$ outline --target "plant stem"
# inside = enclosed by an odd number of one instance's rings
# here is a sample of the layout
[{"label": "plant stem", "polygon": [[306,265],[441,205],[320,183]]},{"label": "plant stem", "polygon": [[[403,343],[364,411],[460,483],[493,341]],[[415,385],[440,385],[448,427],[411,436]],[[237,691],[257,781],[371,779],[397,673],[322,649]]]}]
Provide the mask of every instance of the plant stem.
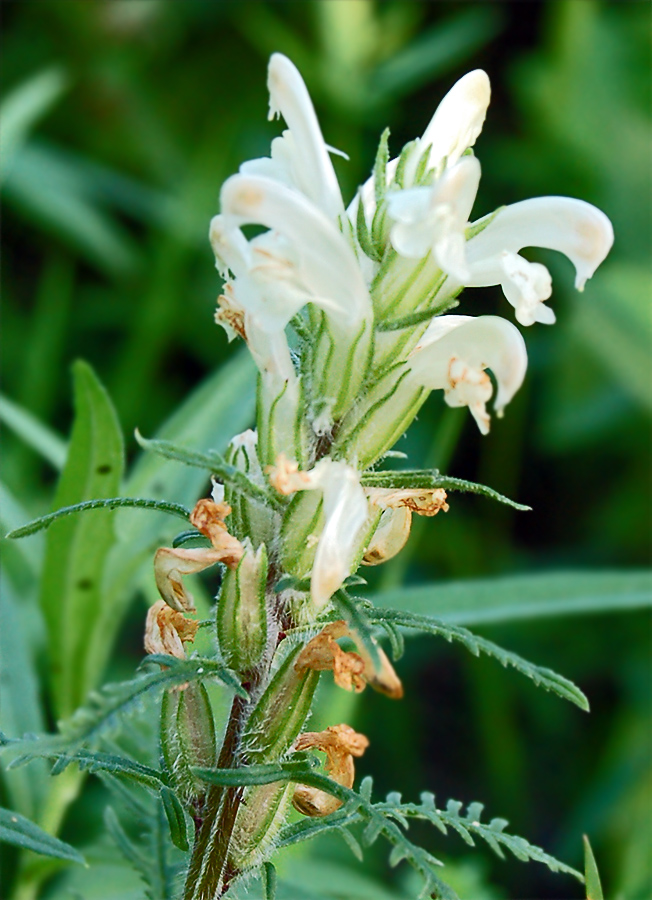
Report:
[{"label": "plant stem", "polygon": [[[228,889],[229,883],[237,873],[227,871],[228,855],[232,833],[243,792],[242,787],[226,788],[214,785],[207,792],[205,814],[196,836],[183,895],[183,900],[220,900]],[[231,768],[236,764],[239,748],[239,741],[245,719],[249,711],[249,702],[236,695],[233,702],[224,740],[218,761],[218,768]]]}]

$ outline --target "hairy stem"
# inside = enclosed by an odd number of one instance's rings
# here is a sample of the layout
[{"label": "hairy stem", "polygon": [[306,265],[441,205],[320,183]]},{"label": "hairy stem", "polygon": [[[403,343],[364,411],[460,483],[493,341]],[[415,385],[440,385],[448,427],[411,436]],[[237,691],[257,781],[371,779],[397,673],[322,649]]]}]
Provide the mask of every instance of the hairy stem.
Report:
[{"label": "hairy stem", "polygon": [[[188,873],[184,889],[183,900],[220,900],[228,889],[229,883],[237,873],[227,872],[228,852],[234,825],[242,794],[242,788],[226,788],[215,785],[207,791],[204,815],[196,835]],[[217,764],[219,768],[230,768],[237,764],[240,737],[250,704],[237,695],[233,701],[224,741]]]}]

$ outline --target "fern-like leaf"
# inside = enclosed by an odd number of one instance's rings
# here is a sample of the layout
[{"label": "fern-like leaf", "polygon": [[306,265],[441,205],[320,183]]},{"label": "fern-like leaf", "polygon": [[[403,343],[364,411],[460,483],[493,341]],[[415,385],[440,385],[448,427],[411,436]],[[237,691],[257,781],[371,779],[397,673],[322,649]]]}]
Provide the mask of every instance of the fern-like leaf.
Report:
[{"label": "fern-like leaf", "polygon": [[388,624],[443,637],[449,642],[456,641],[462,643],[473,655],[478,656],[483,653],[496,659],[504,666],[513,668],[530,679],[537,685],[575,704],[585,711],[589,711],[589,702],[583,692],[569,680],[550,669],[538,666],[482,637],[475,635],[467,629],[425,616],[396,610],[376,608],[366,614],[370,621],[381,626]]},{"label": "fern-like leaf", "polygon": [[91,747],[114,730],[122,719],[137,711],[146,698],[151,699],[161,695],[163,691],[195,681],[215,679],[244,697],[248,696],[235,673],[212,659],[194,658],[181,660],[165,655],[152,655],[146,659],[146,663],[158,663],[166,668],[140,675],[132,680],[107,685],[90,695],[86,704],[78,709],[70,719],[60,724],[60,734],[43,736],[36,739],[29,737],[3,745],[19,751],[24,755],[59,755],[58,768],[64,768],[64,757],[72,758],[82,746]]},{"label": "fern-like leaf", "polygon": [[[423,792],[420,804],[404,803],[398,793],[389,794],[384,802],[371,802],[371,778],[364,778],[358,793],[335,783],[326,776],[308,771],[302,778],[302,782],[328,792],[341,799],[344,805],[334,813],[319,819],[309,819],[284,827],[278,837],[275,846],[282,848],[327,832],[335,832],[341,835],[355,824],[364,823],[365,827],[362,833],[362,846],[368,847],[382,836],[392,845],[389,861],[393,866],[404,860],[411,864],[424,878],[422,897],[427,895],[444,900],[452,900],[456,895],[437,875],[434,868],[443,864],[426,851],[410,842],[404,834],[410,819],[427,820],[445,834],[450,827],[469,845],[474,846],[476,837],[483,839],[501,858],[505,847],[521,861],[536,861],[544,864],[553,871],[565,873],[583,881],[583,875],[522,838],[505,832],[506,820],[495,818],[486,823],[480,822],[483,806],[479,803],[470,804],[465,813],[461,801],[449,800],[445,809],[437,809],[433,794]],[[356,838],[346,838],[350,846],[361,847]]]}]

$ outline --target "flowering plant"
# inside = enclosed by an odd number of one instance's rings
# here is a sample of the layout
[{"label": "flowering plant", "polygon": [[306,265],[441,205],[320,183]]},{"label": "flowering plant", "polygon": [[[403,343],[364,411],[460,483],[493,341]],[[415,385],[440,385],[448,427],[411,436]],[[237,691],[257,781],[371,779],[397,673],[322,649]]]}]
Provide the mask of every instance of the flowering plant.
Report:
[{"label": "flowering plant", "polygon": [[[405,803],[396,795],[372,802],[370,778],[355,789],[354,760],[363,756],[369,740],[345,723],[333,723],[321,732],[305,731],[321,672],[331,672],[337,687],[358,693],[370,687],[398,701],[404,687],[379,639],[388,637],[395,663],[402,651],[402,630],[418,630],[460,642],[474,653],[487,653],[586,710],[587,699],[572,683],[464,630],[425,616],[375,607],[358,595],[360,566],[375,566],[397,555],[408,540],[413,515],[432,517],[448,510],[450,492],[468,489],[525,510],[491,489],[431,470],[383,468],[384,459],[404,456],[394,449],[431,391],[442,391],[449,407],[467,406],[482,435],[490,431],[489,401],[499,417],[524,381],[528,357],[521,331],[505,317],[450,314],[463,288],[500,284],[520,326],[554,323],[550,273],[519,253],[526,246],[562,251],[574,264],[580,291],[610,250],[614,235],[606,215],[587,203],[564,197],[543,197],[516,203],[471,222],[481,169],[472,149],[482,128],[490,97],[489,78],[479,69],[463,77],[444,98],[423,135],[390,161],[387,131],[381,139],[372,175],[347,208],[302,77],[287,58],[275,53],[269,64],[270,115],[281,114],[288,127],[272,144],[270,157],[247,162],[222,186],[220,212],[210,224],[210,239],[224,284],[215,319],[232,338],[243,338],[259,372],[256,428],[232,437],[226,454],[201,454],[165,441],[138,440],[153,453],[211,472],[214,489],[190,511],[170,502],[125,498],[89,500],[59,511],[13,534],[28,534],[68,513],[91,507],[152,506],[187,518],[192,528],[155,552],[154,575],[160,598],[148,610],[145,632],[149,672],[97,696],[56,737],[7,743],[25,756],[51,756],[60,770],[71,762],[138,781],[159,796],[175,846],[186,853],[183,900],[212,900],[234,892],[256,872],[262,873],[267,898],[275,895],[275,873],[271,859],[282,848],[333,829],[360,855],[360,843],[351,828],[363,822],[362,846],[383,837],[391,846],[390,863],[409,862],[423,877],[423,896],[456,897],[440,875],[440,861],[406,837],[408,819],[425,819],[444,831],[449,824],[471,844],[474,836],[560,871],[583,876],[526,841],[506,833],[504,819],[480,822],[481,804],[436,806],[433,794],[422,794],[419,803]],[[141,696],[158,691],[161,696],[161,769],[94,748],[106,723]],[[184,578],[219,564],[223,576],[212,619],[200,623]],[[207,683],[232,692],[231,711],[220,739]],[[215,634],[215,645],[203,656],[185,653],[204,625]],[[313,749],[326,755],[322,772]],[[119,822],[112,830],[128,843]],[[266,229],[248,238],[248,226]]]}]

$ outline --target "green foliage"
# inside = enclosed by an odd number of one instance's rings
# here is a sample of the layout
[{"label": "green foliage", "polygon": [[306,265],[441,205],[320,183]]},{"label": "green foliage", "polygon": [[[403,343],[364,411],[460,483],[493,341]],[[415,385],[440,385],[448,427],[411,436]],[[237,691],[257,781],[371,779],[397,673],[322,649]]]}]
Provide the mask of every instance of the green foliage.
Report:
[{"label": "green foliage", "polygon": [[516,502],[502,495],[490,487],[450,476],[441,475],[437,469],[429,470],[394,470],[383,472],[367,472],[362,479],[362,483],[366,486],[371,487],[395,489],[431,489],[442,488],[448,491],[464,491],[483,495],[521,511],[528,511],[532,508]]},{"label": "green foliage", "polygon": [[[110,389],[126,428],[152,434],[183,395],[205,381],[155,437],[183,446],[223,453],[231,436],[253,422],[254,372],[247,356],[233,356],[208,325],[216,285],[205,234],[222,176],[236,170],[245,146],[265,154],[271,131],[245,122],[265,108],[262,68],[269,51],[288,52],[307,75],[327,141],[353,149],[349,185],[367,178],[378,130],[390,121],[395,146],[422,130],[442,93],[465,68],[484,66],[500,89],[500,114],[489,118],[477,152],[496,180],[483,179],[477,212],[542,191],[583,196],[605,209],[616,225],[614,257],[579,296],[568,290],[570,272],[553,270],[557,327],[529,329],[531,392],[490,435],[451,460],[435,404],[423,408],[414,433],[401,442],[413,465],[457,472],[534,506],[538,515],[515,519],[509,507],[457,502],[443,523],[415,520],[408,550],[418,584],[397,589],[403,563],[372,581],[375,605],[442,619],[448,624],[500,628],[490,635],[534,659],[547,659],[599,697],[591,721],[529,693],[526,706],[516,684],[483,679],[476,706],[457,714],[458,695],[436,691],[447,740],[425,755],[403,745],[403,703],[378,715],[365,694],[363,710],[347,707],[347,716],[366,716],[373,747],[381,747],[383,764],[401,758],[406,780],[431,781],[436,775],[469,785],[482,773],[494,799],[572,857],[578,832],[590,831],[603,866],[608,896],[649,897],[648,840],[643,826],[631,836],[634,811],[645,824],[648,744],[645,660],[649,650],[643,610],[649,606],[650,580],[640,568],[649,562],[649,289],[649,33],[646,4],[611,4],[574,0],[537,7],[523,32],[521,4],[421,4],[408,2],[283,4],[137,3],[88,4],[74,0],[46,0],[14,5],[8,15],[3,61],[7,93],[0,113],[4,210],[4,387],[11,400],[0,405],[4,425],[2,532],[18,527],[52,509],[50,468],[62,463],[67,420],[69,360],[82,352]],[[43,533],[16,543],[1,541],[3,572],[0,650],[3,728],[11,735],[42,732],[54,717],[45,633],[34,599],[42,567]],[[143,617],[125,618],[138,589],[151,597],[151,553],[175,531],[167,516],[118,508],[98,608],[112,612],[101,650],[108,655],[118,629],[124,637],[110,664],[113,681],[134,665]],[[188,509],[207,488],[206,471],[142,452],[117,495],[164,499]],[[50,780],[39,761],[2,774],[3,802],[57,834],[67,807],[65,773]],[[106,879],[105,856],[95,853],[90,872],[74,866],[55,890],[74,894],[72,877],[89,876],[76,893],[89,899],[128,895]],[[279,867],[279,900],[310,896],[299,883],[315,882],[313,860],[309,856]],[[368,884],[354,890],[354,869],[339,884],[339,894],[375,898],[390,894],[384,870],[370,857]],[[135,782],[141,776],[123,756],[79,749],[71,757]],[[65,826],[72,842],[87,840],[94,824],[90,802],[81,802]],[[152,840],[140,858],[150,866],[168,828],[162,807],[141,828]],[[401,663],[405,680],[438,674],[432,658],[414,655]],[[472,292],[478,311],[506,313],[497,291]],[[536,873],[511,888],[510,895],[540,897],[546,890]],[[546,753],[562,739],[567,766],[549,779]],[[395,657],[401,653],[402,627],[387,619],[374,627],[387,631]],[[3,857],[3,877],[10,891],[28,877]],[[426,722],[433,710],[424,697],[411,697],[410,713]],[[474,660],[454,659],[455,672],[474,686]],[[151,895],[173,896],[159,868]],[[220,103],[215,85],[229,84],[229,104]],[[471,762],[454,748],[470,744],[478,749]],[[97,513],[75,517],[84,531]],[[336,896],[335,877],[325,894]]]},{"label": "green foliage", "polygon": [[[38,738],[24,738],[20,741],[13,741],[8,745],[14,750],[20,750],[24,757],[61,754],[57,768],[76,759],[75,755],[82,746],[93,746],[117,729],[127,715],[131,715],[141,709],[145,697],[152,702],[165,691],[191,682],[214,679],[244,698],[249,695],[242,687],[237,675],[214,660],[197,657],[181,660],[174,657],[154,654],[145,659],[148,664],[162,666],[160,670],[142,674],[129,681],[105,685],[99,690],[90,694],[85,705],[80,706],[71,718],[63,721],[60,726],[60,734]],[[117,760],[108,760],[109,770],[111,765],[119,765]],[[96,757],[96,769],[104,768]]]},{"label": "green foliage", "polygon": [[584,851],[584,861],[586,892],[587,900],[604,900],[600,878],[595,858],[588,838],[585,834],[583,837]]},{"label": "green foliage", "polygon": [[279,510],[283,510],[285,505],[280,498],[251,481],[241,470],[225,461],[221,455],[215,451],[201,453],[183,448],[175,445],[169,441],[144,439],[137,431],[136,435],[138,442],[143,449],[154,452],[166,459],[177,461],[189,466],[194,466],[209,472],[221,481],[230,485],[235,491]]},{"label": "green foliage", "polygon": [[443,582],[404,587],[376,594],[373,599],[375,604],[403,611],[436,616],[451,624],[470,625],[505,622],[552,617],[616,612],[649,607],[652,603],[652,574],[648,571],[602,570],[597,572],[583,571],[553,572],[478,580],[473,579],[449,583]]},{"label": "green foliage", "polygon": [[175,515],[183,519],[188,520],[191,511],[179,504],[171,503],[165,501],[135,498],[116,497],[118,498],[105,498],[85,501],[58,509],[54,512],[39,518],[6,534],[6,538],[14,539],[23,538],[48,528],[54,522],[71,514],[93,510],[110,510],[127,507],[162,511]]},{"label": "green foliage", "polygon": [[368,614],[370,621],[379,624],[388,623],[408,629],[443,637],[450,642],[454,641],[462,643],[473,655],[478,656],[483,653],[496,659],[505,667],[511,667],[533,681],[537,685],[575,704],[585,711],[589,711],[589,702],[583,692],[569,680],[547,668],[540,667],[482,637],[473,634],[467,629],[428,617],[392,609],[381,609],[377,608]]},{"label": "green foliage", "polygon": [[[366,823],[361,838],[363,848],[372,845],[381,835],[393,845],[389,860],[393,866],[405,859],[424,877],[424,886],[420,895],[454,900],[456,896],[437,876],[435,867],[443,865],[440,861],[408,840],[404,833],[410,818],[427,820],[446,835],[448,826],[460,835],[467,844],[474,846],[474,837],[481,837],[500,857],[504,847],[522,861],[534,860],[543,863],[553,871],[565,872],[583,881],[581,874],[523,839],[505,833],[506,819],[493,819],[486,825],[480,822],[483,804],[471,803],[463,815],[460,801],[448,801],[445,811],[437,809],[433,794],[422,793],[420,804],[402,803],[400,794],[389,794],[385,802],[371,803],[372,780],[368,777],[363,780],[358,793],[335,783],[319,773],[310,772],[302,775],[302,782],[334,794],[345,804],[334,813],[322,818],[305,820],[285,827],[277,838],[277,846],[281,848],[332,831],[341,832],[360,822]],[[348,841],[355,841],[356,855],[358,846],[356,839],[349,833]]]},{"label": "green foliage", "polygon": [[[49,657],[52,668],[52,698],[57,715],[66,718],[78,707],[103,670],[111,648],[106,639],[113,629],[110,605],[101,603],[104,570],[109,552],[115,540],[115,512],[107,508],[87,519],[75,518],[57,520],[47,534],[40,599],[48,634]],[[116,414],[108,395],[88,365],[79,361],[74,367],[75,419],[67,458],[58,486],[54,502],[55,508],[67,508],[83,501],[115,496],[120,490],[124,463],[122,437]]]},{"label": "green foliage", "polygon": [[32,822],[19,814],[8,809],[0,808],[0,843],[6,843],[47,856],[83,864],[85,863],[84,857],[72,846],[48,834]]}]

